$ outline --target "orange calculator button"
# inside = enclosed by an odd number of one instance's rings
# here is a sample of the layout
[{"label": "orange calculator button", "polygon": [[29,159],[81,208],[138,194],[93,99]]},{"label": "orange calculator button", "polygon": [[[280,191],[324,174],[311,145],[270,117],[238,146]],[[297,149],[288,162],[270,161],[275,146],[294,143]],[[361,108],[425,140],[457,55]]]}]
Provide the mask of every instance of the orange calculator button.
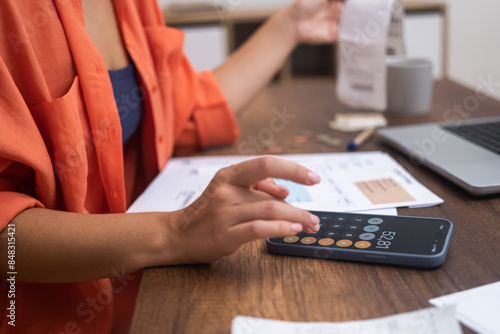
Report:
[{"label": "orange calculator button", "polygon": [[354,243],[350,240],[344,239],[337,241],[336,245],[340,247],[348,247],[352,245]]},{"label": "orange calculator button", "polygon": [[304,244],[311,244],[315,242],[316,242],[317,239],[313,237],[305,237],[301,239],[301,242]]},{"label": "orange calculator button", "polygon": [[318,241],[319,245],[326,246],[332,245],[334,242],[334,240],[330,238],[323,238]]},{"label": "orange calculator button", "polygon": [[293,243],[299,240],[299,237],[297,236],[286,236],[283,240],[284,242],[289,243]]},{"label": "orange calculator button", "polygon": [[357,248],[363,249],[368,248],[371,246],[371,243],[367,241],[359,241],[357,242],[353,245]]}]

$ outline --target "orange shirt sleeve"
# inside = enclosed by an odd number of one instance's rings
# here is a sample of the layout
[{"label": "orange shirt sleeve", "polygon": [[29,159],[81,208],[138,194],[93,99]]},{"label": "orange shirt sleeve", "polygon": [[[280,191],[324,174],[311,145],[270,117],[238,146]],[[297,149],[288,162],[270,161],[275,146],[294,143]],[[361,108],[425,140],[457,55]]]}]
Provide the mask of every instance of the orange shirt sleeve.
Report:
[{"label": "orange shirt sleeve", "polygon": [[[205,71],[194,74],[194,85],[198,87],[193,89],[194,95],[189,99],[194,99],[194,105],[192,109],[186,112],[190,115],[183,127],[182,132],[177,136],[175,144],[177,150],[188,147],[199,148],[234,143],[238,138],[240,131],[232,111],[229,107],[226,100],[215,79],[210,71]],[[176,102],[181,105],[186,103],[181,100]],[[187,70],[191,70],[191,66],[186,64]],[[180,94],[177,94],[177,98],[181,99]]]},{"label": "orange shirt sleeve", "polygon": [[50,190],[50,185],[43,181],[43,174],[47,173],[53,175],[52,170],[46,170],[41,166],[45,163],[51,166],[50,160],[38,130],[28,108],[8,71],[2,58],[0,58],[0,87],[2,87],[2,94],[0,94],[0,215],[0,230],[3,230],[16,215],[27,208],[44,206],[40,200],[35,197],[40,187]]},{"label": "orange shirt sleeve", "polygon": [[10,191],[5,191],[0,188],[0,227],[0,231],[4,229],[15,216],[26,209],[36,207],[44,207],[41,203],[32,197],[28,196],[24,194]]},{"label": "orange shirt sleeve", "polygon": [[[12,219],[19,213],[28,208],[37,207],[44,207],[37,199],[22,192],[23,190],[27,191],[29,187],[26,183],[27,179],[32,179],[32,176],[28,168],[23,168],[24,166],[11,162],[10,162],[8,167],[2,170],[0,174],[0,230],[3,230]],[[9,161],[4,159],[4,162]]]}]

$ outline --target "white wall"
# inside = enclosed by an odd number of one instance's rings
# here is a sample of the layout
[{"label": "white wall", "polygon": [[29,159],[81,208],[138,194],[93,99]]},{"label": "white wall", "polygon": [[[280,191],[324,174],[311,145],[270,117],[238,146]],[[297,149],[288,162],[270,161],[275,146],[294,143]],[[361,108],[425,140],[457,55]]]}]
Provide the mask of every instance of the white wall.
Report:
[{"label": "white wall", "polygon": [[442,16],[438,13],[419,13],[415,14],[405,14],[404,32],[407,55],[413,57],[430,59],[433,65],[433,75],[435,79],[439,79],[443,77],[442,62],[442,47],[443,21]]},{"label": "white wall", "polygon": [[196,71],[208,70],[212,70],[224,62],[228,54],[227,32],[224,26],[218,25],[202,25],[204,26],[182,27],[181,29],[185,33],[184,46],[184,51]]},{"label": "white wall", "polygon": [[491,75],[491,80],[497,85],[493,93],[496,98],[500,99],[500,0],[447,0],[449,19],[449,62],[448,73],[450,78],[462,83],[475,90],[482,83],[481,77],[488,79]]}]

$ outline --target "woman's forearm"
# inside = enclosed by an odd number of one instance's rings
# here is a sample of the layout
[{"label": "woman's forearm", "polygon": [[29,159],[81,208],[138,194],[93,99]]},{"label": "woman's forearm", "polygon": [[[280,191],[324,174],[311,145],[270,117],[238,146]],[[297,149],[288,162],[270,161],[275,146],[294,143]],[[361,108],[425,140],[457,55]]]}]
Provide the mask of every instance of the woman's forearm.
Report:
[{"label": "woman's forearm", "polygon": [[270,80],[280,67],[290,52],[295,48],[297,41],[295,33],[295,29],[292,22],[289,7],[277,12],[244,44],[229,57],[226,62],[216,68],[213,72],[232,109],[238,111]]},{"label": "woman's forearm", "polygon": [[[157,257],[162,254],[163,238],[161,231],[166,218],[164,213],[118,214],[96,215],[71,213],[38,208],[24,210],[10,222],[15,225],[15,254],[17,277],[20,281],[47,283],[54,283],[88,281],[134,272],[143,267],[157,265],[162,262]],[[0,254],[7,254],[7,228],[0,233],[1,246]],[[7,256],[2,256],[0,263],[1,272],[7,273]]]},{"label": "woman's forearm", "polygon": [[[78,214],[39,208],[27,209],[16,216],[10,223],[15,226],[15,270],[18,281],[46,283],[89,281],[132,273],[144,267],[212,262],[235,252],[243,244],[252,240],[292,235],[302,231],[309,233],[319,230],[319,218],[306,211],[295,207],[285,202],[288,191],[274,182],[274,178],[284,179],[306,185],[314,185],[320,181],[320,177],[304,167],[276,157],[269,156],[250,160],[220,169],[200,197],[186,208],[172,212],[124,214]],[[0,233],[0,277],[11,271],[8,266],[7,246],[11,231],[8,227]]]}]

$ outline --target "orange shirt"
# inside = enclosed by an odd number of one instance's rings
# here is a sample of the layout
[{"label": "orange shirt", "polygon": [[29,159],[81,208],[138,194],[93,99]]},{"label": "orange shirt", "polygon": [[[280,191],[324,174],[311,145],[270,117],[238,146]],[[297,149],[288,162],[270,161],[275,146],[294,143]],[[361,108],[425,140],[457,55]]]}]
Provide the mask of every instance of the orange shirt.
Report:
[{"label": "orange shirt", "polygon": [[[122,147],[120,120],[107,70],[99,53],[85,29],[80,0],[1,0],[0,9],[0,231],[20,212],[34,206],[80,213],[124,213],[138,179],[148,183],[161,169],[176,150],[188,151],[207,146],[234,142],[240,132],[235,119],[211,72],[195,73],[182,52],[183,34],[177,30],[165,26],[156,0],[114,0],[115,8],[123,39],[129,54],[138,69],[144,101],[142,132],[132,140],[132,144]],[[137,286],[138,280],[127,277],[72,284],[32,284],[16,282],[16,327],[9,326],[7,285],[3,277],[0,292],[0,333],[104,333],[119,332],[119,324],[112,318],[126,314],[116,311],[123,306],[120,301],[128,287]]]}]

